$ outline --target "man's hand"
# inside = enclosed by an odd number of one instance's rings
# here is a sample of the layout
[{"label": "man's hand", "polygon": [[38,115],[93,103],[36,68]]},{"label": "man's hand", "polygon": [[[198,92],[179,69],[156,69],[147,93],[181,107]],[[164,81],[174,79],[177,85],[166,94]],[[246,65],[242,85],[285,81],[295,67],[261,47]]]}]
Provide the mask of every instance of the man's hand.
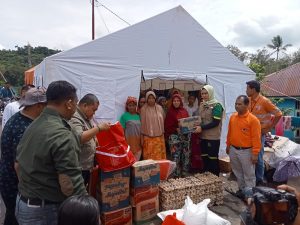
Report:
[{"label": "man's hand", "polygon": [[110,127],[111,123],[107,122],[103,122],[105,123],[99,123],[97,126],[101,132],[103,130],[108,130]]},{"label": "man's hand", "polygon": [[258,155],[252,155],[251,160],[253,164],[256,164],[258,161]]},{"label": "man's hand", "polygon": [[278,189],[285,190],[285,191],[295,194],[298,204],[298,207],[300,207],[300,192],[297,191],[296,188],[292,187],[288,185],[284,185],[286,184],[282,185],[281,185],[276,188]]},{"label": "man's hand", "polygon": [[202,130],[201,126],[196,126],[196,128],[194,132],[192,133],[201,133],[202,131]]},{"label": "man's hand", "polygon": [[226,154],[228,154],[229,156],[230,150],[230,146],[227,146],[226,149]]}]

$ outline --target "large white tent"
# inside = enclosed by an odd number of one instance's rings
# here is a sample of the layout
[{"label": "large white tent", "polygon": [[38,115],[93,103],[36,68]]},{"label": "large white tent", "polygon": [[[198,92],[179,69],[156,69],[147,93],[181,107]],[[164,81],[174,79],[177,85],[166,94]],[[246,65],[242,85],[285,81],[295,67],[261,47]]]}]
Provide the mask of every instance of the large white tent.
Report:
[{"label": "large white tent", "polygon": [[124,106],[127,96],[139,96],[140,88],[147,88],[150,84],[158,89],[170,87],[170,83],[184,89],[198,89],[197,84],[203,84],[207,83],[215,87],[217,98],[225,105],[227,117],[234,111],[234,104],[236,96],[245,93],[245,82],[255,78],[255,74],[217,41],[192,17],[180,6],[179,6],[170,10],[124,29],[74,48],[49,57],[36,67],[34,76],[35,84],[45,86],[55,80],[66,80],[77,86],[79,98],[90,92],[97,95],[101,103],[100,108],[96,114],[97,119],[115,121],[124,112]]}]

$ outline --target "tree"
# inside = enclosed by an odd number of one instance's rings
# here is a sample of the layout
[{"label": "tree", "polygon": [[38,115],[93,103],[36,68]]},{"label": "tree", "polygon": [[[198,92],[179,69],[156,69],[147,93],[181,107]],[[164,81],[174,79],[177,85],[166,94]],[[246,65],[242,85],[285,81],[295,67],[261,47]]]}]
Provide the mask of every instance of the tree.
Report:
[{"label": "tree", "polygon": [[278,61],[279,52],[281,51],[283,52],[287,50],[287,47],[293,46],[291,44],[287,44],[283,46],[283,41],[281,36],[280,35],[276,35],[278,36],[273,37],[271,41],[272,41],[272,44],[268,44],[267,46],[272,49],[274,50],[276,50],[269,55],[271,55],[276,52],[276,61]]},{"label": "tree", "polygon": [[[32,65],[36,65],[40,63],[44,58],[53,54],[60,52],[59,50],[53,50],[46,47],[42,47],[40,46],[33,48],[28,45],[23,47],[15,46],[16,50],[0,50],[0,70],[4,75],[7,80],[14,86],[21,86],[24,82],[24,71],[30,68],[28,61],[30,55],[30,61]],[[31,48],[30,50],[29,52],[29,48]],[[0,79],[1,81],[1,76]]]},{"label": "tree", "polygon": [[248,52],[243,52],[237,47],[233,45],[228,45],[226,48],[241,61],[243,62],[248,59]]},{"label": "tree", "polygon": [[256,73],[256,80],[260,81],[264,79],[263,78],[265,77],[265,66],[262,65],[255,62],[251,62],[248,66],[252,71]]},{"label": "tree", "polygon": [[300,49],[297,50],[297,51],[292,54],[292,63],[290,64],[294,64],[300,62]]},{"label": "tree", "polygon": [[251,54],[250,57],[250,63],[253,62],[254,62],[258,64],[262,64],[261,65],[265,66],[273,59],[270,59],[270,55],[269,55],[267,50],[265,47],[262,49],[258,49],[256,52],[256,54]]}]

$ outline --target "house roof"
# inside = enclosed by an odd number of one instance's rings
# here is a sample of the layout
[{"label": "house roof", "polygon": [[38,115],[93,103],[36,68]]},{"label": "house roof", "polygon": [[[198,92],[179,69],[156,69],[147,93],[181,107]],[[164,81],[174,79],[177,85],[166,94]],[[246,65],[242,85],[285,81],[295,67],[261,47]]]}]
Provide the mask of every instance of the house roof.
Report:
[{"label": "house roof", "polygon": [[263,81],[262,82],[261,88],[263,93],[267,96],[272,97],[279,97],[296,96],[300,96],[300,63],[296,63],[288,67],[277,72],[275,72],[265,77]]}]

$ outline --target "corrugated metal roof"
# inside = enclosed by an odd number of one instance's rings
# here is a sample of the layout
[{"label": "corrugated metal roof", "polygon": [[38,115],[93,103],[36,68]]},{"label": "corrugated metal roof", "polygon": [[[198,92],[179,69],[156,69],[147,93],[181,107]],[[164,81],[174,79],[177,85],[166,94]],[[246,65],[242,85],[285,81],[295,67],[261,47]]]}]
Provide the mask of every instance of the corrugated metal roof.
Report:
[{"label": "corrugated metal roof", "polygon": [[277,72],[271,74],[265,77],[261,84],[261,90],[266,96],[273,97],[296,96],[300,96],[300,63],[296,63],[288,67]]}]

